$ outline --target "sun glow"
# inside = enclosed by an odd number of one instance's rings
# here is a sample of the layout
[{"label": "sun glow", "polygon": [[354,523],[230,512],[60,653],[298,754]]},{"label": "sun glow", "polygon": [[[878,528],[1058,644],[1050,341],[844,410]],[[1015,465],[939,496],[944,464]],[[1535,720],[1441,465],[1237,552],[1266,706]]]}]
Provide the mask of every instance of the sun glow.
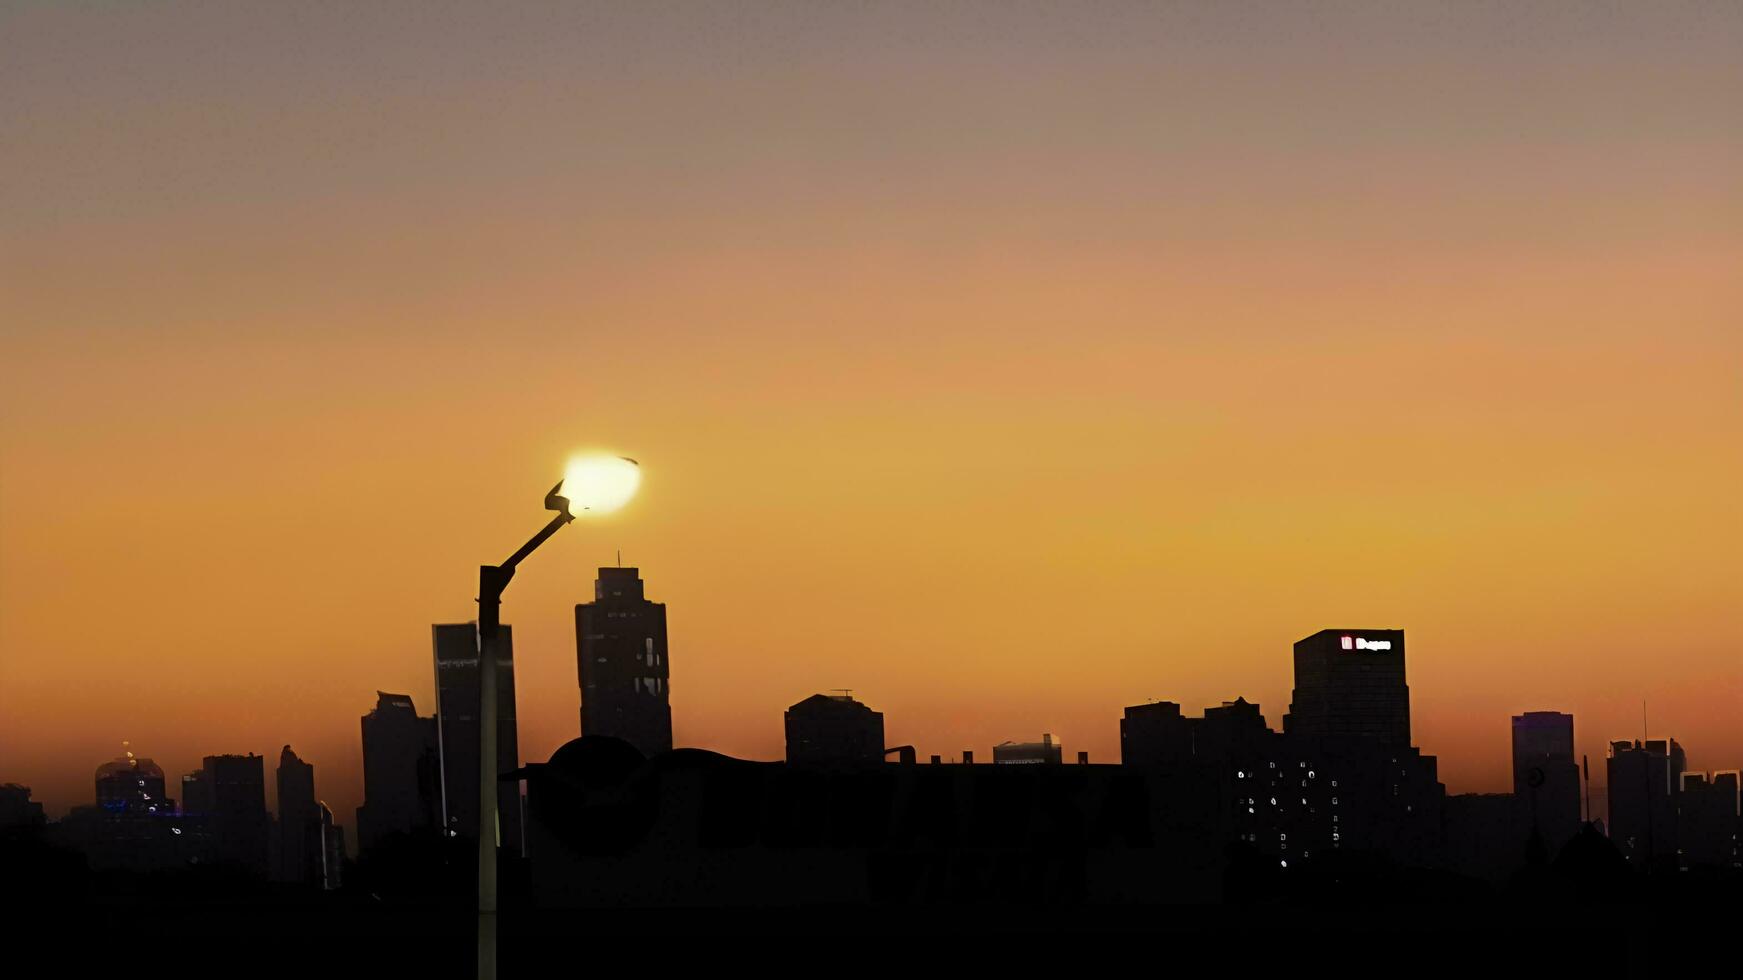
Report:
[{"label": "sun glow", "polygon": [[561,494],[570,501],[570,513],[577,517],[610,513],[623,507],[636,493],[640,480],[639,465],[632,459],[604,454],[588,454],[572,458],[566,467]]}]

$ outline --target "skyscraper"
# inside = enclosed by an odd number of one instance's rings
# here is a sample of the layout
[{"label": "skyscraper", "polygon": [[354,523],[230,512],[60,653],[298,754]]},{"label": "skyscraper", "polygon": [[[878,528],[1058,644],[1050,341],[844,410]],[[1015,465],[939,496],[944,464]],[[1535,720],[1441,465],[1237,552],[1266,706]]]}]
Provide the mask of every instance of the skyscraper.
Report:
[{"label": "skyscraper", "polygon": [[849,696],[816,694],[793,705],[784,714],[787,763],[806,765],[873,765],[881,763],[884,757],[884,716]]},{"label": "skyscraper", "polygon": [[665,605],[646,600],[638,568],[599,568],[594,602],[575,606],[582,735],[609,735],[631,743],[646,757],[672,749]]},{"label": "skyscraper", "polygon": [[[440,748],[443,826],[452,834],[472,838],[478,833],[480,683],[476,623],[434,625],[433,638],[438,704],[437,722]],[[498,771],[505,774],[519,767],[511,627],[503,623],[498,634]],[[508,783],[498,789],[499,844],[510,853],[519,854],[522,849],[521,800],[517,783]]]},{"label": "skyscraper", "polygon": [[162,769],[149,758],[136,758],[131,751],[98,767],[95,778],[96,804],[109,812],[169,813],[174,811],[166,795],[165,775]]},{"label": "skyscraper", "polygon": [[1607,785],[1610,837],[1630,863],[1638,868],[1675,869],[1677,798],[1685,765],[1684,751],[1674,739],[1613,740],[1607,764]]},{"label": "skyscraper", "polygon": [[300,759],[286,744],[282,749],[277,771],[278,822],[277,877],[281,881],[301,883],[312,882],[321,883],[324,877],[324,852],[321,807],[315,796],[313,766]]},{"label": "skyscraper", "polygon": [[1739,771],[1732,770],[1711,773],[1683,773],[1678,824],[1680,864],[1681,868],[1743,868],[1743,840],[1739,840]]},{"label": "skyscraper", "polygon": [[220,755],[204,757],[200,782],[206,787],[210,806],[208,826],[213,860],[238,866],[263,877],[269,872],[270,820],[265,801],[263,757],[250,753],[246,755]]},{"label": "skyscraper", "polygon": [[1512,756],[1514,800],[1517,808],[1516,825],[1528,835],[1534,828],[1551,856],[1580,829],[1580,776],[1574,750],[1573,717],[1557,711],[1526,712],[1512,717]]},{"label": "skyscraper", "polygon": [[98,767],[95,779],[96,806],[77,806],[55,826],[55,832],[84,853],[92,869],[142,871],[170,870],[195,859],[206,859],[203,838],[187,833],[186,822],[177,813],[175,801],[165,797],[166,780],[162,769],[150,760],[127,753]]},{"label": "skyscraper", "polygon": [[1312,737],[1335,736],[1360,736],[1408,746],[1410,740],[1409,695],[1406,683],[1404,634],[1402,630],[1323,630],[1294,644],[1294,691],[1289,713],[1284,716],[1284,733]]},{"label": "skyscraper", "polygon": [[356,809],[360,851],[368,852],[390,835],[434,832],[442,824],[441,767],[437,718],[418,716],[410,696],[378,691],[377,705],[361,719],[365,803]]}]

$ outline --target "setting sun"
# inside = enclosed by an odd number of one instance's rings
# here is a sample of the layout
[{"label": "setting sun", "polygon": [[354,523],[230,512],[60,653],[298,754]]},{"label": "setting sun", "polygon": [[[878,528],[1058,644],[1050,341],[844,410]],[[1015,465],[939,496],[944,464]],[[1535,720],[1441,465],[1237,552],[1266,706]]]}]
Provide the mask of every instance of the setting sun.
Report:
[{"label": "setting sun", "polygon": [[603,454],[588,454],[573,458],[566,468],[561,494],[570,501],[570,513],[576,517],[608,513],[621,509],[635,494],[640,482],[639,465],[633,459]]}]

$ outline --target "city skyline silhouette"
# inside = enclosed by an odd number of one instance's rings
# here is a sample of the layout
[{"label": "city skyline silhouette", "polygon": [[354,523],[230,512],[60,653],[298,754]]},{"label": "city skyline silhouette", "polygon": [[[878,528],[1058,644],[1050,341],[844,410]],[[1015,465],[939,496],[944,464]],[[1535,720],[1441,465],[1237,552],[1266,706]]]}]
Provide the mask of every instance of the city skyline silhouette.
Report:
[{"label": "city skyline silhouette", "polygon": [[[672,752],[674,721],[669,705],[672,671],[666,639],[665,604],[647,600],[639,566],[600,566],[592,602],[575,604],[575,664],[582,723],[570,738],[594,736],[626,741],[640,759]],[[1623,765],[1621,790],[1636,790],[1651,773],[1636,766],[1641,746],[1669,746],[1677,760],[1657,778],[1669,788],[1659,803],[1666,842],[1674,841],[1674,792],[1680,792],[1686,772],[1706,786],[1717,779],[1736,790],[1738,762],[1698,764],[1692,764],[1680,740],[1644,727],[1636,736],[1603,739],[1599,776],[1594,783],[1588,754],[1580,751],[1574,714],[1544,707],[1511,716],[1510,786],[1506,792],[1437,790],[1475,807],[1508,799],[1509,820],[1520,820],[1520,808],[1530,809],[1529,823],[1541,826],[1540,804],[1561,809],[1565,822],[1551,836],[1551,855],[1573,835],[1572,824],[1594,822],[1603,830],[1612,822],[1609,770]],[[1406,682],[1405,629],[1324,629],[1294,644],[1293,695],[1286,712],[1265,714],[1262,704],[1237,696],[1203,707],[1205,723],[1220,712],[1242,711],[1255,731],[1307,739],[1331,737],[1425,751],[1410,728],[1410,688]],[[476,740],[477,685],[465,672],[477,668],[477,623],[431,626],[434,675],[441,679],[441,694],[424,702],[433,706],[427,733],[376,736],[427,745],[434,739],[439,775],[432,777],[404,753],[382,765],[398,774],[378,778],[419,781],[422,817],[390,817],[385,824],[403,832],[409,824],[448,825],[467,838],[476,834],[476,749],[451,749],[451,739]],[[932,763],[1064,762],[1063,744],[1048,731],[1035,743],[968,744],[955,751],[933,744],[903,745],[900,759],[892,759],[898,740],[886,735],[883,712],[869,711],[876,727],[869,736],[849,733],[860,721],[825,722],[832,703],[847,703],[869,712],[846,688],[805,697],[785,711],[784,756],[790,762],[832,765],[829,743],[849,738],[855,766],[893,761],[912,765],[925,756]],[[1152,699],[1123,707],[1114,757],[1092,760],[1090,751],[1073,747],[1077,763],[1144,767],[1176,764],[1194,751],[1161,748],[1194,736],[1169,734],[1195,724],[1190,704]],[[117,808],[105,794],[105,774],[120,768],[118,790],[138,808],[159,811],[142,780],[134,791],[131,767],[146,766],[153,774],[152,791],[169,816],[177,810],[164,769],[151,758],[136,757],[128,740],[121,756],[97,766],[96,809]],[[520,754],[511,625],[503,624],[502,772],[543,760]],[[350,786],[333,793],[334,775],[326,775],[327,791],[316,800],[308,768],[286,743],[281,763],[302,770],[289,778],[307,785],[293,805],[303,812],[349,796]],[[376,691],[377,705],[365,715],[360,757],[370,757],[368,728],[386,704],[415,717],[416,697]],[[503,831],[504,845],[521,850],[521,796],[515,792],[502,804],[509,826]],[[1652,825],[1650,793],[1643,802],[1629,798],[1621,817],[1632,834]],[[806,724],[816,725],[824,748],[806,750],[796,759],[795,739]],[[365,828],[361,793],[351,826],[354,841],[361,846],[381,835]],[[259,798],[265,810],[279,810],[285,805],[264,780]],[[182,799],[180,809],[199,815],[202,807]],[[87,797],[72,806],[73,817],[94,802]],[[1146,719],[1166,707],[1161,729]],[[593,722],[587,721],[588,690],[595,703]],[[1438,785],[1437,765],[1425,777]],[[801,722],[802,710],[819,720]],[[44,815],[61,816],[52,806]],[[645,699],[652,709],[634,706]]]},{"label": "city skyline silhouette", "polygon": [[[5,853],[55,900],[111,926],[161,891],[160,932],[261,925],[430,938],[432,958],[489,964],[491,922],[514,958],[585,910],[602,931],[648,932],[634,900],[686,907],[678,930],[777,928],[748,910],[786,895],[795,924],[827,932],[832,909],[924,908],[929,928],[1014,929],[999,905],[1061,908],[1060,926],[1238,930],[1253,908],[1290,907],[1313,935],[1362,894],[1402,929],[1420,904],[1482,933],[1524,905],[1574,909],[1608,895],[1660,926],[1674,909],[1723,907],[1731,771],[1743,768],[1743,219],[1743,6],[1733,3],[1151,2],[476,1],[17,3],[0,11],[0,795]],[[1547,945],[1591,942],[1591,917],[1569,910]],[[1355,783],[1342,794],[1276,764]]]},{"label": "city skyline silhouette", "polygon": [[[950,735],[930,734],[894,718],[899,739],[917,742],[920,755],[941,754],[948,758],[960,758],[960,750],[979,751],[983,759],[990,759],[994,743],[1020,737],[1032,737],[1043,728],[1070,744],[1071,752],[1087,751],[1095,762],[1110,762],[1119,760],[1118,712],[1129,705],[1108,705],[1098,727],[1093,720],[1068,728],[1049,724],[1044,714],[1027,729],[999,730],[987,727],[971,735],[950,741]],[[1577,728],[1577,754],[1603,759],[1612,741],[1674,736],[1695,747],[1691,770],[1724,770],[1737,764],[1723,747],[1704,747],[1676,731],[1681,727],[1674,718],[1652,723],[1647,712],[1649,705],[1643,701],[1634,706],[1637,713],[1635,730],[1603,733]],[[325,763],[327,796],[339,811],[349,813],[362,801],[361,751],[353,744]],[[72,772],[49,772],[47,778],[33,783],[31,779],[8,776],[8,780],[34,786],[73,787],[68,795],[60,798],[37,789],[34,800],[47,805],[49,814],[60,817],[72,807],[89,803],[88,779],[77,768]],[[1498,773],[1481,781],[1449,787],[1449,792],[1499,793],[1511,791],[1514,776],[1503,755],[1497,759],[1448,758],[1456,754],[1441,750],[1435,754],[1458,769]],[[773,736],[754,742],[761,750],[728,752],[746,758],[780,758],[779,699],[793,695],[775,693],[761,727],[773,729]],[[1139,698],[1127,698],[1131,703],[1175,701],[1187,708],[1211,707],[1250,693],[1232,690],[1196,705],[1188,696],[1166,690]],[[1274,730],[1282,731],[1288,702],[1286,692],[1282,697],[1253,701]],[[1504,742],[1508,718],[1523,712],[1546,710],[1580,714],[1564,703],[1549,702],[1520,706],[1494,720]],[[424,687],[408,676],[401,676],[402,685],[382,684],[376,690],[394,688],[412,691],[414,701],[432,706],[436,700],[434,686]],[[213,737],[194,733],[193,742],[209,746],[200,756],[230,751],[268,753],[265,746],[215,745]],[[1597,800],[1597,814],[1604,813],[1608,789],[1605,777],[1601,772],[1590,781],[1590,791]],[[706,738],[686,743],[680,734],[679,744],[697,748],[723,749]],[[313,739],[314,744],[330,746],[335,742],[343,744],[348,732],[335,738]],[[670,722],[674,731],[682,733],[686,730],[681,712]],[[32,773],[44,774],[46,769],[25,765],[18,768],[26,777]],[[1258,686],[1262,689],[1288,688],[1274,680]],[[434,676],[427,661],[417,673]],[[623,566],[600,566],[601,576]],[[198,755],[182,768],[198,768]],[[542,758],[541,750],[534,750],[527,758]],[[854,688],[867,696],[867,685],[862,684]],[[573,668],[573,652],[563,659]],[[172,758],[166,753],[156,752],[153,758]],[[892,698],[878,697],[881,704],[891,703]],[[144,744],[126,738],[128,746]],[[675,690],[684,690],[681,679]],[[637,568],[626,569],[633,574]]]}]

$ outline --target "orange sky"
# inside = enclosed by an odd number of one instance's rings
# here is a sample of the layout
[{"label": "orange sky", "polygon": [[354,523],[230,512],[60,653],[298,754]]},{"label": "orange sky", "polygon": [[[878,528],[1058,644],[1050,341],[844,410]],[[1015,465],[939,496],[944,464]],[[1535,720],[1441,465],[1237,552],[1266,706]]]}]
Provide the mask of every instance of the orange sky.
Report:
[{"label": "orange sky", "polygon": [[816,691],[847,686],[886,715],[889,741],[947,755],[1046,732],[1110,762],[1122,706],[1158,697],[1197,709],[1243,694],[1278,725],[1290,692],[1290,643],[1325,626],[1406,628],[1415,735],[1453,792],[1506,789],[1509,714],[1567,709],[1600,780],[1604,740],[1639,732],[1641,698],[1699,769],[1743,766],[1743,451],[1743,61],[1743,9],[1727,4],[1593,7],[1181,6],[679,5],[375,5],[351,11],[227,3],[7,8],[0,21],[0,781],[26,782],[54,813],[92,798],[91,774],[124,740],[178,774],[209,753],[298,749],[344,823],[360,798],[358,718],[384,688],[433,708],[429,624],[471,618],[477,563],[500,560],[543,522],[540,500],[573,449],[605,445],[643,460],[644,494],[615,520],[567,529],[522,568],[504,607],[517,641],[523,757],[539,761],[577,731],[572,608],[619,547],[669,609],[677,742],[760,759],[780,756],[782,708]]}]

